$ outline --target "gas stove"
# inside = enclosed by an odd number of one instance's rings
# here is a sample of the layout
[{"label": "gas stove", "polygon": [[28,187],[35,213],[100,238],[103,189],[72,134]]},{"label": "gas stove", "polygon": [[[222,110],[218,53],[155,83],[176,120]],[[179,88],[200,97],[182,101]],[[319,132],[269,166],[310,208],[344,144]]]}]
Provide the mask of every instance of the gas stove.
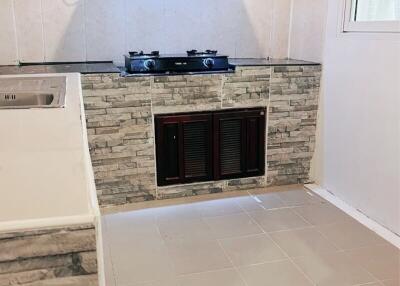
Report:
[{"label": "gas stove", "polygon": [[137,52],[129,52],[129,55],[125,55],[125,66],[128,73],[168,73],[191,72],[222,71],[229,70],[228,56],[218,54],[217,50],[209,50],[203,51],[191,50],[186,52],[186,54],[160,54],[159,51],[153,51],[149,53],[144,53],[143,51]]}]

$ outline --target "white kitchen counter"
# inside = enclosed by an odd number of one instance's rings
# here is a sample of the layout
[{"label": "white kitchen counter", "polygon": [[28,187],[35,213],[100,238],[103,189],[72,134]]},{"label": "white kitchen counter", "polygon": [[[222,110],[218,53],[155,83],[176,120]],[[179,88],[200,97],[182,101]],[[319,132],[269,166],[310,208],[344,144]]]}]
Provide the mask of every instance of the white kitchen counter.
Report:
[{"label": "white kitchen counter", "polygon": [[[82,104],[80,74],[57,74],[57,76],[67,76],[66,93],[66,104],[64,108],[20,109],[0,109],[0,230],[26,228],[64,224],[92,222],[94,217],[98,214],[98,209],[87,141],[86,128]],[[0,78],[11,77],[45,77],[51,75],[20,75],[16,76],[0,76]]]}]

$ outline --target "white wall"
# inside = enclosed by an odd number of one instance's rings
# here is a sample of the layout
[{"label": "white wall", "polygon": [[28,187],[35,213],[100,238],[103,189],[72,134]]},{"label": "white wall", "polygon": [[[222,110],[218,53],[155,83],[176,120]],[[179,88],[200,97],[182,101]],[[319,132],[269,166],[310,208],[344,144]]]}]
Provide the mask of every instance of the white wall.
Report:
[{"label": "white wall", "polygon": [[81,61],[112,60],[121,63],[123,54],[130,50],[159,50],[165,53],[175,53],[195,48],[200,50],[209,48],[216,49],[232,57],[261,57],[272,56],[278,58],[287,57],[291,0],[150,0],[144,1],[132,0],[0,0],[0,64],[15,64],[19,61],[26,62],[61,61]]},{"label": "white wall", "polygon": [[380,34],[381,35],[349,33],[345,34],[339,32],[342,10],[342,0],[329,0],[326,36],[325,41],[323,83],[322,97],[317,140],[317,150],[314,163],[314,176],[318,184],[380,224],[396,233],[400,234],[400,66],[400,35]]},{"label": "white wall", "polygon": [[13,64],[17,56],[16,39],[15,35],[14,16],[14,9],[12,1],[0,1],[0,64]]},{"label": "white wall", "polygon": [[324,33],[325,32],[327,4],[328,0],[292,0],[292,10],[291,25],[289,54],[290,58],[317,62],[321,62],[323,57]]}]

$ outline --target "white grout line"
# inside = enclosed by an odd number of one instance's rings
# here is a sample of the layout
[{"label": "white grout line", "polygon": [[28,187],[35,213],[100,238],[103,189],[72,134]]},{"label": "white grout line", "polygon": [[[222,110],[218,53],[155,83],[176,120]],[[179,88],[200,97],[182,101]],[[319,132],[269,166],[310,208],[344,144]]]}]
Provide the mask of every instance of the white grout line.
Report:
[{"label": "white grout line", "polygon": [[238,268],[233,262],[232,260],[226,252],[221,243],[218,239],[216,240],[220,248],[233,267],[235,271],[239,276],[243,283],[247,286],[249,286],[241,273]]},{"label": "white grout line", "polygon": [[86,12],[87,6],[87,0],[84,0],[82,3],[83,21],[83,29],[84,39],[83,43],[84,49],[84,61],[87,61],[88,59],[88,51],[87,44],[88,46],[87,39],[87,16],[86,18],[87,10]]},{"label": "white grout line", "polygon": [[291,58],[291,46],[292,38],[293,26],[294,8],[294,0],[291,0],[290,7],[289,25],[288,34],[288,39],[287,56],[289,58]]},{"label": "white grout line", "polygon": [[395,246],[400,249],[400,236],[399,236],[370,218],[358,210],[349,205],[345,202],[328,191],[314,184],[309,184],[304,187],[320,196],[334,206],[353,218],[357,221],[371,230],[376,233],[384,239]]},{"label": "white grout line", "polygon": [[[260,208],[264,209],[262,210],[267,210],[262,204],[262,202],[257,196],[250,193],[251,192],[247,190],[247,195],[248,193],[249,197],[253,198],[257,203],[259,203]],[[238,202],[237,204],[241,209],[245,211],[245,209],[243,207],[242,208]],[[256,209],[255,211],[257,211]]]},{"label": "white grout line", "polygon": [[[332,240],[331,239],[316,228],[315,229],[316,231],[330,243],[336,247],[339,251],[337,252],[344,253],[347,258],[350,259],[352,258],[349,256],[348,251],[350,251],[356,249],[368,248],[368,246],[361,247],[349,249],[343,249],[339,246]],[[359,266],[359,267],[371,276],[375,281],[370,282],[363,284],[357,284],[353,286],[370,285],[374,283],[380,283],[380,282],[379,278],[372,274],[369,270],[364,267],[360,265]],[[332,222],[334,223],[326,224],[327,225],[333,225],[341,222]],[[337,206],[336,205],[332,203],[327,199],[327,201],[331,204],[335,206]],[[319,194],[322,198],[326,199],[326,198]],[[344,212],[340,207],[339,210]],[[306,189],[310,189],[309,188],[305,186]],[[303,220],[307,221],[304,217]],[[376,246],[380,244],[377,244],[373,246]]]},{"label": "white grout line", "polygon": [[14,43],[15,41],[16,55],[16,63],[17,65],[20,61],[20,54],[19,45],[17,29],[16,13],[15,8],[15,0],[13,0],[11,3],[12,7],[12,11],[13,25],[13,31],[15,36]]},{"label": "white grout line", "polygon": [[251,196],[256,202],[261,204],[262,202],[257,196],[253,195]]},{"label": "white grout line", "polygon": [[247,215],[263,232],[263,233],[267,235],[269,239],[273,242],[276,247],[282,251],[282,252],[292,264],[311,284],[311,285],[316,286],[316,284],[312,281],[310,277],[308,277],[304,271],[300,268],[288,254],[288,253],[277,244],[272,238],[262,227],[246,210],[242,208],[243,210]]},{"label": "white grout line", "polygon": [[42,41],[43,55],[42,53],[43,58],[42,58],[45,63],[46,61],[46,41],[45,36],[44,19],[43,2],[43,0],[40,0],[40,6],[41,24]]},{"label": "white grout line", "polygon": [[[295,262],[294,259],[289,256],[270,235],[270,233],[283,232],[296,230],[303,229],[314,229],[338,249],[336,253],[340,252],[342,253],[346,251],[339,247],[327,237],[317,230],[317,228],[309,222],[302,216],[292,211],[293,207],[286,207],[283,209],[287,209],[292,212],[298,216],[304,221],[311,225],[304,227],[299,228],[270,232],[266,232],[256,220],[250,215],[253,211],[248,211],[242,207],[238,201],[233,198],[228,198],[233,200],[233,205],[236,205],[242,212],[226,214],[210,217],[212,218],[219,217],[223,217],[235,215],[243,214],[247,215],[254,224],[258,226],[262,233],[253,234],[231,237],[233,239],[248,237],[261,236],[263,235],[269,238],[278,249],[285,255],[285,259],[274,260],[247,265],[243,266],[244,267],[274,263],[284,261],[290,261],[299,272],[303,274],[306,279],[311,282],[312,285],[316,285],[302,270]],[[236,266],[231,259],[224,248],[221,243],[224,239],[230,239],[228,238],[221,239],[213,239],[209,241],[216,241],[226,257],[231,263],[232,267],[199,272],[181,275],[175,275],[176,278],[197,274],[204,273],[210,273],[222,271],[227,270],[235,270],[238,274],[242,281],[248,286],[242,275],[239,270],[242,266]],[[373,283],[382,283],[378,279],[367,270],[363,268],[369,275],[377,281],[354,285],[353,286],[371,285]],[[161,234],[157,220],[154,221],[157,228],[157,230],[163,242],[165,243],[164,239],[162,239]],[[207,218],[200,215],[199,219],[209,226],[207,222]],[[256,198],[259,200],[256,196],[247,191],[250,198]],[[113,262],[111,264],[113,268],[114,268]],[[113,279],[116,280],[116,274]],[[115,275],[115,268],[113,270]],[[262,212],[262,209],[258,210]],[[110,258],[112,257],[110,252]],[[106,223],[107,226],[107,220]]]}]

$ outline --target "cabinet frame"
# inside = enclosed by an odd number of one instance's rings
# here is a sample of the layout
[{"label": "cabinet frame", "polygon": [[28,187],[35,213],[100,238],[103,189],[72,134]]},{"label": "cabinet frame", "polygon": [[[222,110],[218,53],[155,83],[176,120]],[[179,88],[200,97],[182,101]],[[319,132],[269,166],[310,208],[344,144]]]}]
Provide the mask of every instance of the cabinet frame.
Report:
[{"label": "cabinet frame", "polygon": [[[266,108],[248,108],[246,109],[236,109],[220,111],[177,114],[170,114],[156,115],[154,120],[155,124],[156,163],[157,169],[157,186],[163,186],[208,181],[214,181],[239,178],[259,176],[265,175],[266,129]],[[206,175],[201,177],[189,177],[185,172],[184,124],[204,121],[208,136],[206,139],[208,153],[206,159]],[[240,172],[233,174],[221,174],[221,141],[220,143],[221,132],[220,123],[224,120],[241,120],[240,138],[241,146],[240,161],[241,163]],[[167,177],[165,146],[166,143],[164,138],[166,125],[174,124],[178,127],[177,150],[177,160],[179,171],[176,177]],[[250,148],[254,142],[251,138],[257,135],[258,148],[254,149]],[[252,158],[256,158],[257,162],[248,162]],[[249,170],[249,165],[257,167]],[[251,129],[254,134],[250,134]],[[253,127],[255,123],[257,128]]]}]

